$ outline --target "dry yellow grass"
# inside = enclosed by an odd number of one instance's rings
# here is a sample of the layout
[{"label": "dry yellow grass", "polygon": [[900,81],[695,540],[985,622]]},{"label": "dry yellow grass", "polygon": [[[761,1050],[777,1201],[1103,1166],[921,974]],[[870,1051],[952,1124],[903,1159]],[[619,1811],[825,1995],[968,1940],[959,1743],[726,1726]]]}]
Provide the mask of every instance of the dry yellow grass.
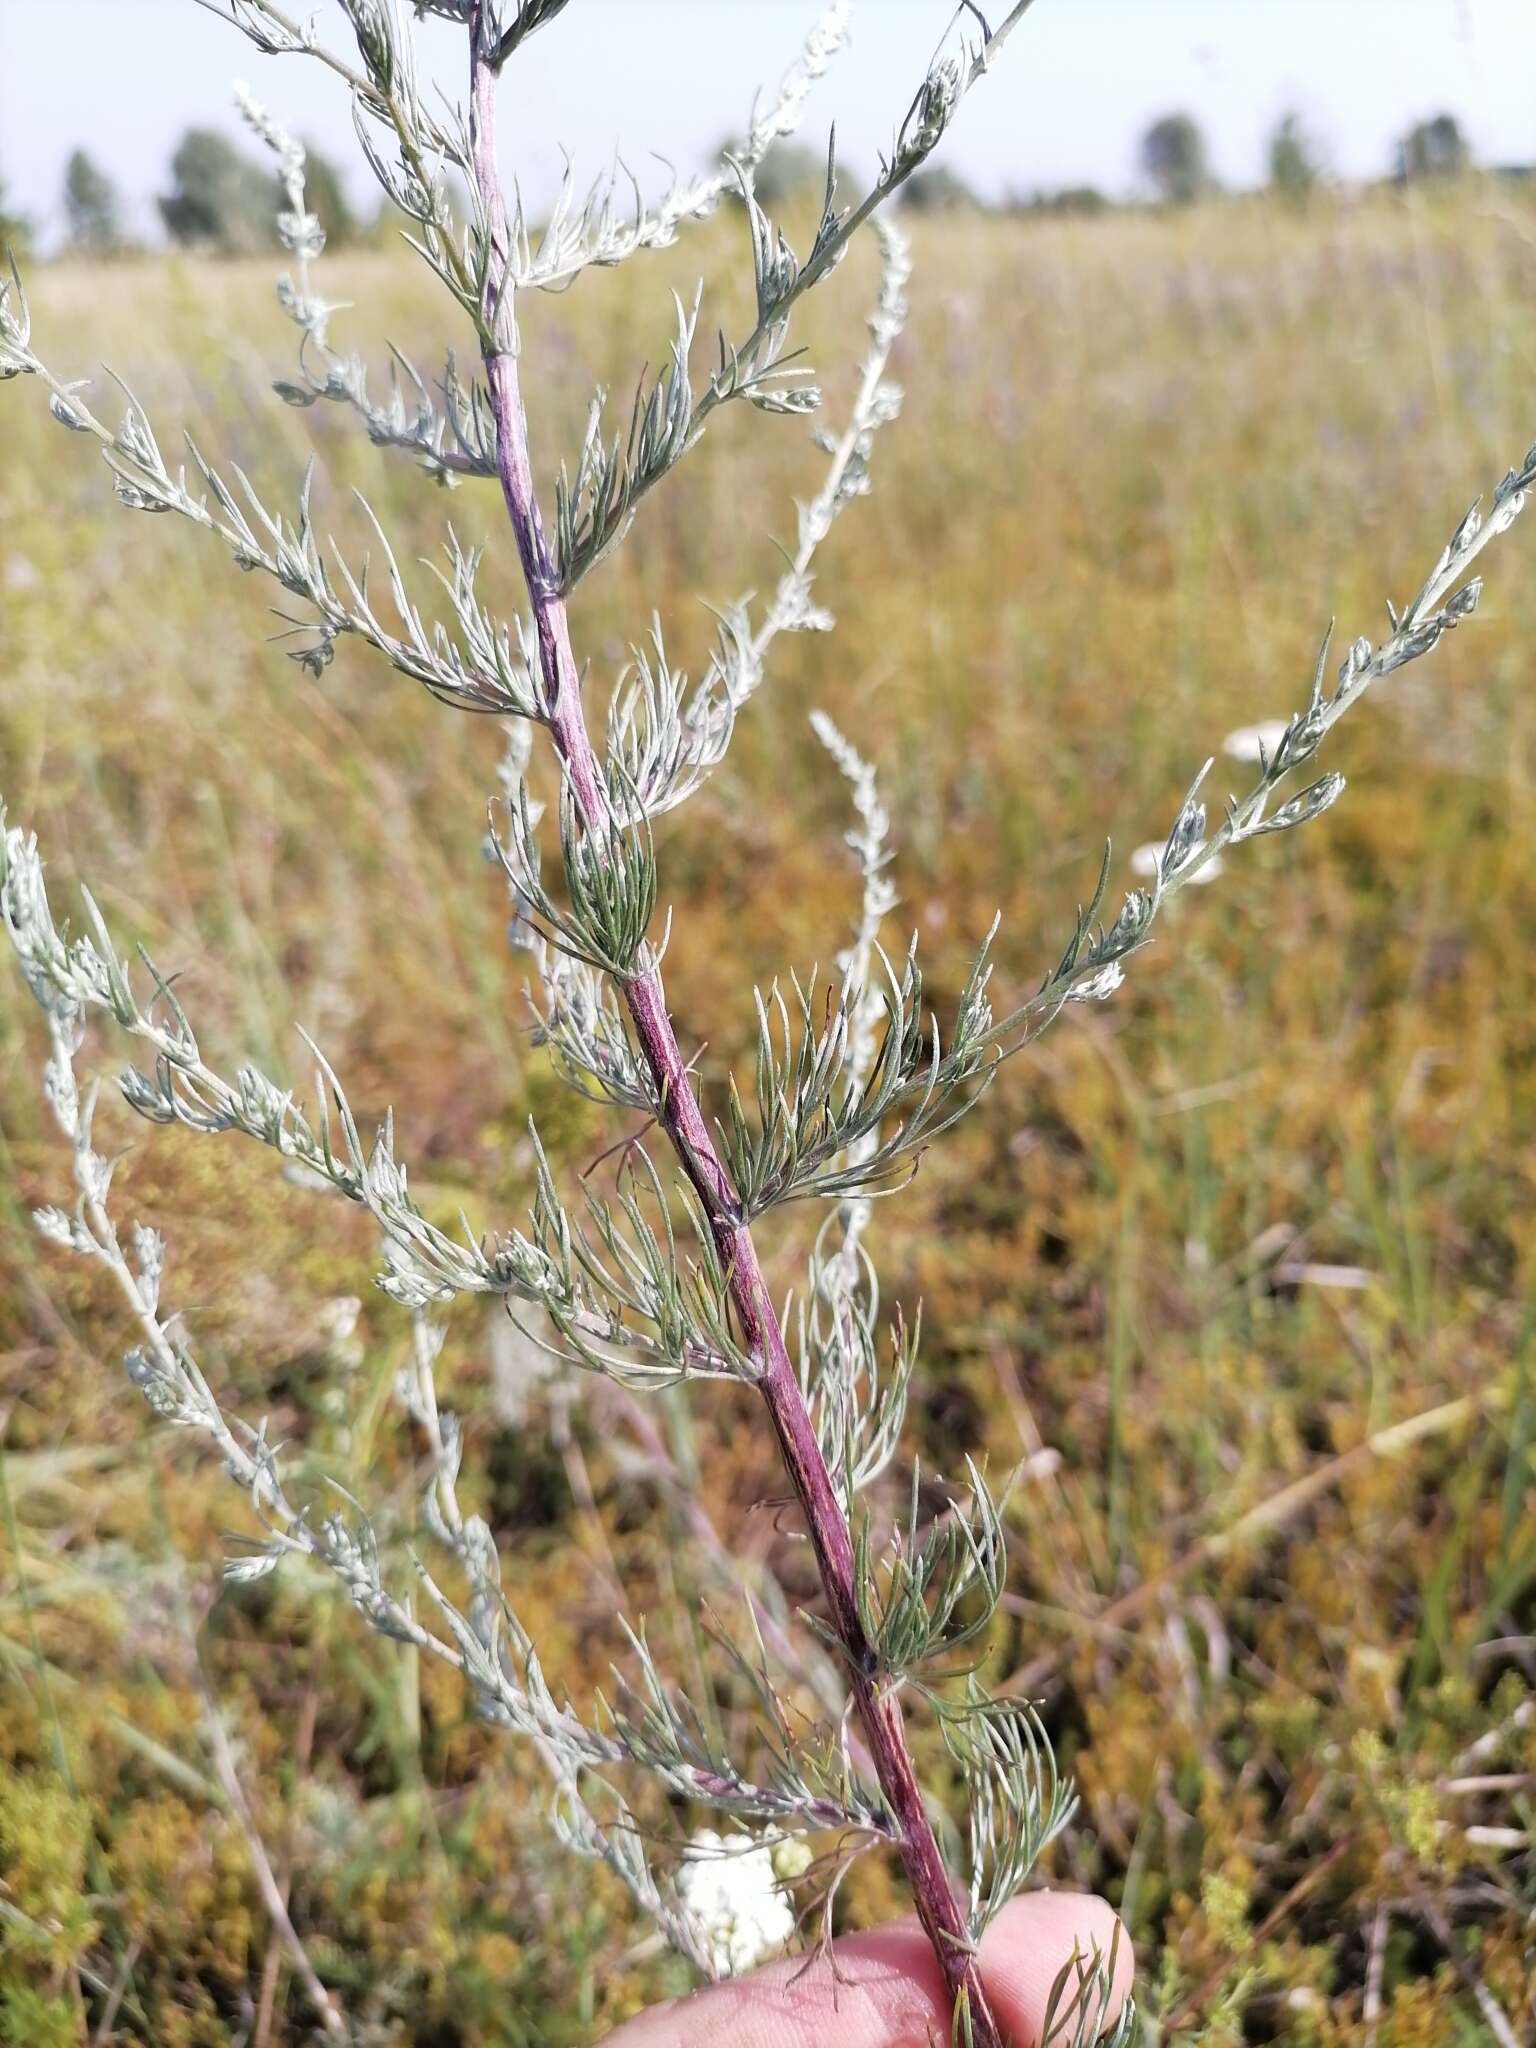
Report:
[{"label": "dry yellow grass", "polygon": [[[1518,529],[1494,562],[1478,623],[1351,717],[1329,750],[1352,787],[1325,824],[1257,847],[1176,911],[1114,1006],[1074,1016],[1020,1061],[877,1224],[892,1291],[928,1306],[912,1443],[941,1472],[982,1451],[998,1472],[1045,1445],[1012,1501],[1013,1580],[991,1674],[1027,1673],[1085,1801],[1054,1874],[1122,1904],[1170,2038],[1416,2047],[1493,2040],[1486,2002],[1530,2036],[1536,1564],[1532,1319],[1536,1191],[1533,538]],[[902,834],[896,879],[944,1000],[998,904],[1002,985],[1022,989],[1052,960],[1111,830],[1122,850],[1163,830],[1192,771],[1230,727],[1297,707],[1327,615],[1353,635],[1412,590],[1465,506],[1536,434],[1536,212],[1476,185],[1442,206],[1381,201],[1297,217],[1245,202],[1166,219],[932,223],[920,235],[904,421],[878,447],[876,491],[829,544],[820,585],[841,633],[788,646],[712,791],[661,837],[675,1007],[721,1060],[746,1041],[749,980],[832,957],[850,909],[842,793],[805,724],[823,702],[875,757]],[[576,2044],[678,1979],[642,1955],[621,1898],[550,1854],[536,1771],[470,1720],[454,1686],[392,1653],[305,1579],[220,1594],[220,1544],[242,1509],[189,1445],[155,1434],[120,1371],[117,1311],[24,1225],[67,1174],[38,1109],[36,1016],[14,977],[0,982],[0,1401],[9,1519],[0,1565],[0,2041],[76,2042],[120,1985],[116,2040],[301,2042],[307,2022],[210,1779],[193,1646],[239,1733],[262,1827],[315,1962],[372,2041]],[[530,1051],[496,883],[477,853],[499,739],[347,651],[318,688],[269,645],[268,595],[179,531],[120,512],[93,460],[14,385],[0,411],[0,789],[49,851],[56,890],[88,878],[117,929],[176,971],[210,1049],[304,1077],[293,1027],[314,1030],[366,1112],[396,1104],[403,1149],[445,1210],[509,1219],[527,1192],[531,1112],[566,1168],[587,1164],[614,1135]],[[370,1287],[368,1230],[276,1182],[261,1157],[121,1123],[124,1194],[170,1238],[172,1290],[238,1401],[410,1516],[412,1451],[386,1411],[399,1325]],[[491,502],[440,496],[342,428],[269,400],[287,342],[261,272],[159,263],[35,278],[38,334],[61,369],[111,361],[157,417],[280,484],[317,430],[328,512],[351,535],[357,484],[425,555],[445,518],[495,539],[490,592],[515,597]],[[580,1389],[565,1442],[542,1406],[521,1426],[498,1411],[489,1330],[461,1319],[447,1377],[473,1428],[468,1482],[514,1558],[518,1606],[579,1689],[614,1651],[610,1574],[646,1609],[719,1595],[688,1561],[665,1493],[610,1403]],[[726,421],[583,595],[575,624],[600,682],[658,609],[680,654],[705,646],[712,600],[764,583],[815,461],[792,422]],[[687,265],[666,257],[529,311],[524,336],[545,464],[572,446],[593,380],[627,381]],[[708,1392],[658,1418],[734,1546],[809,1591],[751,1410]],[[338,258],[328,288],[428,362],[447,334],[422,282],[402,261]],[[323,1310],[338,1294],[364,1296],[359,1355],[338,1356]],[[896,1902],[873,1868],[849,1892],[855,1916]],[[806,331],[818,363],[840,331],[830,307]],[[725,222],[703,238],[711,260],[740,256]],[[869,272],[838,280],[846,328]],[[1354,1268],[1348,1288],[1296,1274]]]}]

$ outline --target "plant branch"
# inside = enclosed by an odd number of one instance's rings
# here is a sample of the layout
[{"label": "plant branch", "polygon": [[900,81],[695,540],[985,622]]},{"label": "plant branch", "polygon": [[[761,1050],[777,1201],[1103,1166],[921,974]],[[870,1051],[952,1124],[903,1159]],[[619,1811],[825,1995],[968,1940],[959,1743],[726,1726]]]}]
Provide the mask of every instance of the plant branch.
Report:
[{"label": "plant branch", "polygon": [[229,1739],[215,1702],[207,1696],[204,1720],[208,1746],[233,1819],[245,1842],[250,1863],[268,1916],[289,1957],[326,2035],[346,2043],[352,2035],[336,2003],[319,1978],[290,1915],[283,1889],[278,1882],[240,1779]]},{"label": "plant branch", "polygon": [[[899,1698],[883,1679],[857,1600],[853,1538],[827,1468],[740,1202],[694,1097],[655,964],[647,961],[621,982],[624,1000],[660,1103],[660,1120],[701,1203],[721,1264],[730,1276],[730,1295],[808,1532],[836,1636],[848,1661],[854,1697],[922,1924],[934,1946],[956,2013],[975,2048],[1002,2048],[1002,2036],[987,2004],[965,1918],[929,1822],[909,1752]],[[490,240],[482,310],[485,366],[497,436],[498,474],[532,604],[546,697],[545,716],[582,827],[598,843],[612,830],[611,808],[586,725],[566,611],[535,496],[507,290],[508,216],[495,151],[496,71],[482,36],[483,0],[475,0],[470,23],[471,75],[470,136],[473,172]]]}]

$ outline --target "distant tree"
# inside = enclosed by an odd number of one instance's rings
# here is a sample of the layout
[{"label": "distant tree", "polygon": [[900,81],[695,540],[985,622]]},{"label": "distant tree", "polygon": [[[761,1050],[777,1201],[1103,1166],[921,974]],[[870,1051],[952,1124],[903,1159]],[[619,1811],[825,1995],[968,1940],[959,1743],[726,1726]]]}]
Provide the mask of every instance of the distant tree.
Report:
[{"label": "distant tree", "polygon": [[1107,211],[1112,203],[1098,187],[1082,185],[1011,194],[1006,203],[1010,210],[1049,215],[1092,216]]},{"label": "distant tree", "polygon": [[900,190],[899,205],[914,212],[950,212],[966,210],[981,210],[983,203],[969,183],[949,166],[940,164],[930,169],[914,174]]},{"label": "distant tree", "polygon": [[1094,216],[1109,211],[1112,203],[1100,188],[1090,185],[1076,185],[1062,188],[1048,196],[1049,211],[1081,216]]},{"label": "distant tree", "polygon": [[[827,158],[825,151],[792,141],[780,141],[771,148],[754,172],[754,189],[760,204],[771,213],[789,202],[808,197],[818,201],[825,189]],[[717,153],[717,158],[737,145],[725,141]]]},{"label": "distant tree", "polygon": [[1294,111],[1287,111],[1274,131],[1269,144],[1269,176],[1271,189],[1293,204],[1304,204],[1320,182],[1323,174],[1320,155],[1300,116]]},{"label": "distant tree", "polygon": [[1418,123],[1403,137],[1400,147],[1399,175],[1406,181],[1445,179],[1463,175],[1471,166],[1471,148],[1458,119],[1453,113],[1443,112],[1432,118]]},{"label": "distant tree", "polygon": [[211,247],[223,254],[250,253],[268,246],[275,237],[275,211],[272,180],[266,168],[243,155],[224,135],[212,130],[194,129],[185,133],[171,160],[173,190],[157,202],[167,232],[179,245]]},{"label": "distant tree", "polygon": [[1189,114],[1176,113],[1163,116],[1148,128],[1142,140],[1140,153],[1142,170],[1166,203],[1182,205],[1191,203],[1213,188],[1203,131]]},{"label": "distant tree", "polygon": [[[360,232],[360,225],[349,200],[342,176],[335,164],[312,144],[306,143],[305,183],[309,209],[319,220],[326,237],[327,246],[334,249],[356,240]],[[280,189],[278,204],[283,203]]]},{"label": "distant tree", "polygon": [[69,242],[74,249],[97,256],[107,255],[122,248],[121,198],[113,181],[93,161],[85,151],[77,148],[68,159],[64,181],[64,206]]},{"label": "distant tree", "polygon": [[24,254],[30,245],[30,224],[25,218],[13,212],[8,204],[4,176],[0,173],[0,260],[4,257],[5,251],[12,250],[18,255]]}]

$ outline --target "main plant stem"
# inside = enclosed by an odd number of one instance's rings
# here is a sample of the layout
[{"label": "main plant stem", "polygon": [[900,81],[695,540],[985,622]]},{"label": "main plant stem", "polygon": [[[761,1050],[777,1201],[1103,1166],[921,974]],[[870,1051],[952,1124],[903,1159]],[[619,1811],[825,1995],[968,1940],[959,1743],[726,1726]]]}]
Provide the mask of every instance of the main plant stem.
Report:
[{"label": "main plant stem", "polygon": [[[794,1492],[801,1506],[834,1629],[847,1657],[853,1693],[918,1914],[936,1953],[954,2009],[967,2015],[974,2048],[1004,2048],[985,1996],[967,1925],[926,1813],[910,1754],[900,1704],[863,1626],[855,1594],[854,1554],[849,1525],[836,1495],[738,1196],[694,1097],[656,967],[649,966],[619,984],[639,1045],[656,1089],[660,1120],[703,1207]],[[498,474],[533,610],[550,732],[585,829],[603,835],[611,822],[608,801],[586,725],[569,627],[534,490],[506,279],[509,231],[495,148],[496,71],[478,3],[471,14],[471,139],[475,180],[492,241],[482,309],[484,363],[496,432]]]}]

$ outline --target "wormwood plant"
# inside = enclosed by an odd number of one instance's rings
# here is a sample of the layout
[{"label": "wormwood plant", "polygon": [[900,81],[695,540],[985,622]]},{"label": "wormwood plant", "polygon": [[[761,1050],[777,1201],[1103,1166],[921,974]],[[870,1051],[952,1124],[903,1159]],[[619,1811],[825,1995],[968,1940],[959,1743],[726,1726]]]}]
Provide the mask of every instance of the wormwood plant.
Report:
[{"label": "wormwood plant", "polygon": [[[980,1935],[1070,1817],[1073,1802],[1030,1707],[988,1698],[971,1668],[1005,1581],[1002,1508],[973,1464],[947,1513],[924,1526],[915,1470],[905,1519],[881,1541],[866,1496],[897,1456],[920,1333],[902,1322],[883,1333],[868,1234],[872,1198],[901,1187],[925,1145],[976,1104],[1001,1060],[1038,1037],[1068,1004],[1110,998],[1168,900],[1248,839],[1310,823],[1343,793],[1336,772],[1305,780],[1334,724],[1375,683],[1427,653],[1476,607],[1476,558],[1517,517],[1536,478],[1536,447],[1464,521],[1382,644],[1356,639],[1335,669],[1325,637],[1303,709],[1265,729],[1252,786],[1209,816],[1198,773],[1138,887],[1111,905],[1109,853],[1056,961],[1028,996],[994,1000],[987,937],[948,1020],[931,1014],[915,943],[887,952],[889,828],[869,766],[825,716],[817,730],[853,790],[864,899],[831,987],[813,971],[756,996],[753,1069],[717,1083],[695,1072],[667,1006],[655,827],[719,766],[781,634],[830,628],[812,593],[814,557],[838,515],[867,490],[874,441],[900,404],[887,372],[908,285],[907,249],[880,209],[927,160],[1031,3],[989,20],[962,7],[863,196],[844,202],[830,150],[823,206],[803,260],[756,199],[755,174],[847,37],[846,0],[825,11],[780,90],[718,169],[649,204],[616,177],[562,198],[537,232],[498,177],[494,129],[498,85],[522,43],[572,0],[418,0],[465,44],[466,105],[428,103],[410,13],[392,0],[337,0],[357,50],[342,56],[272,0],[202,0],[266,54],[313,57],[349,90],[366,159],[420,254],[470,325],[480,362],[429,380],[400,355],[381,400],[362,357],[339,349],[313,275],[324,241],[305,199],[303,153],[251,99],[244,111],[279,161],[287,196],[279,230],[294,263],[280,298],[299,335],[297,372],[277,390],[294,407],[334,404],[441,483],[499,486],[528,597],[526,614],[504,621],[478,593],[479,554],[449,532],[431,601],[417,595],[379,527],[380,574],[321,536],[308,473],[286,512],[196,448],[169,462],[144,409],[124,386],[109,418],[37,351],[19,277],[0,292],[0,378],[35,377],[60,427],[96,441],[125,507],[186,518],[284,593],[297,661],[318,679],[350,636],[448,705],[508,722],[490,849],[509,882],[541,1040],[570,1084],[626,1121],[614,1191],[567,1200],[543,1154],[525,1224],[482,1236],[443,1231],[414,1200],[389,1119],[368,1139],[320,1050],[310,1103],[251,1065],[227,1077],[210,1064],[168,974],[125,958],[88,893],[83,933],[55,923],[34,839],[5,831],[0,913],[49,1033],[45,1094],[74,1156],[75,1204],[37,1213],[44,1234],[109,1271],[138,1328],[125,1368],[159,1417],[208,1439],[248,1497],[260,1532],[225,1569],[250,1581],[299,1552],[333,1572],[370,1625],[461,1671],[484,1717],[528,1741],[551,1775],[555,1829],[570,1849],[606,1862],[672,1942],[708,1976],[751,1962],[761,1945],[726,1874],[763,1848],[829,1904],[850,1861],[878,1846],[896,1852],[947,1983],[957,2039],[1000,2048],[975,1961]],[[819,1726],[788,1705],[779,1649],[752,1625],[720,1638],[721,1676],[756,1709],[755,1745],[731,1752],[713,1715],[660,1668],[638,1629],[610,1700],[584,1716],[550,1679],[506,1592],[492,1529],[459,1501],[460,1426],[438,1400],[435,1371],[455,1299],[491,1296],[571,1363],[643,1392],[695,1380],[741,1381],[762,1400],[817,1566],[823,1599],[809,1621],[833,1659],[838,1695]],[[163,1290],[165,1250],[154,1229],[113,1215],[113,1165],[92,1139],[95,1086],[80,1087],[75,1065],[96,1012],[142,1048],[121,1092],[146,1121],[254,1138],[306,1181],[364,1208],[379,1233],[381,1286],[409,1318],[413,1347],[397,1391],[428,1452],[415,1583],[397,1584],[363,1505],[297,1482],[267,1430],[226,1414]],[[879,240],[883,273],[850,413],[816,434],[828,466],[770,601],[729,605],[700,675],[677,668],[656,625],[597,705],[572,643],[566,602],[727,404],[800,419],[822,412],[822,396],[792,344],[792,316],[866,225]],[[516,298],[671,243],[733,194],[740,199],[756,297],[748,331],[701,344],[703,297],[679,304],[670,356],[616,423],[599,393],[583,440],[540,510],[521,380]],[[934,1717],[965,1793],[963,1878],[953,1877],[909,1750],[908,1717]],[[1110,1959],[1086,1957],[1058,1983],[1050,2038],[1085,2044],[1106,2025]],[[812,1206],[807,1274],[788,1299],[769,1286],[754,1228],[792,1203]],[[720,1822],[690,1842],[657,1834],[647,1784],[677,1813]],[[529,782],[539,732],[559,785],[548,816]],[[758,1902],[759,1934],[783,1937],[791,1921]]]}]

